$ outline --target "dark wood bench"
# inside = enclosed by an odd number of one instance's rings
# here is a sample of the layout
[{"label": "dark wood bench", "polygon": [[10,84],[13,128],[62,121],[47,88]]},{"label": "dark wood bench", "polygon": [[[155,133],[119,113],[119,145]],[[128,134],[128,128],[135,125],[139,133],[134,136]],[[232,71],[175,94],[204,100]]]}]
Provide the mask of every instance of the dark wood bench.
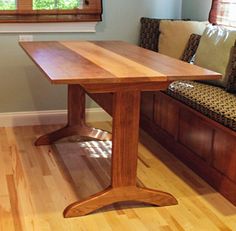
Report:
[{"label": "dark wood bench", "polygon": [[[178,99],[172,95],[169,88],[169,92],[147,92],[142,94],[141,111],[141,127],[172,153],[182,161],[236,206],[236,128],[235,117],[231,123],[221,123],[215,119],[211,118],[199,110],[190,106],[183,100]],[[158,46],[159,26],[160,20],[154,19],[142,18],[141,23],[140,46],[156,51],[158,51]],[[190,61],[189,57],[183,56],[183,61]],[[236,60],[233,67],[236,68]]]}]

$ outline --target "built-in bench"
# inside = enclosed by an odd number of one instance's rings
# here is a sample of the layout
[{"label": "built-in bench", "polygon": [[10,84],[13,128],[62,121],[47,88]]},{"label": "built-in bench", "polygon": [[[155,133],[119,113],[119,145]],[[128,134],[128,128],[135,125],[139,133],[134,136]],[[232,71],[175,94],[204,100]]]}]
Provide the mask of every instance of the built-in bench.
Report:
[{"label": "built-in bench", "polygon": [[235,131],[236,131],[236,118],[235,114],[236,106],[236,95],[231,94],[220,88],[206,84],[201,83],[192,81],[176,81],[171,84],[166,93],[174,98],[179,100],[194,109],[200,112],[209,118],[216,121],[221,124]]},{"label": "built-in bench", "polygon": [[[178,81],[172,83],[166,92],[146,92],[142,94],[141,111],[141,127],[159,141],[163,146],[174,154],[234,204],[236,206],[236,104],[236,97],[235,93],[227,92],[224,88],[210,85],[208,83],[189,81]],[[141,18],[140,46],[155,51],[160,51],[158,46],[160,35],[160,19]],[[198,47],[201,36],[192,34],[180,59],[187,62],[191,62]],[[236,48],[232,51],[229,68],[230,78],[226,86],[236,86]]]}]

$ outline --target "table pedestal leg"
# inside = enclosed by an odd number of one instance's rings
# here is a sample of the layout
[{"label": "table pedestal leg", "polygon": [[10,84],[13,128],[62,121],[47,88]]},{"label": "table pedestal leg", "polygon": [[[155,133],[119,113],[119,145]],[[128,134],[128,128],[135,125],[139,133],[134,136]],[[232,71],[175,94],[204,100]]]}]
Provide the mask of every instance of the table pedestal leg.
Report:
[{"label": "table pedestal leg", "polygon": [[86,137],[98,140],[110,140],[111,138],[111,134],[105,131],[103,131],[99,129],[92,128],[86,125],[85,120],[85,94],[84,90],[79,86],[81,85],[68,85],[68,121],[66,126],[60,129],[48,134],[42,136],[37,139],[35,143],[36,146],[41,145],[48,145],[62,138],[75,135],[78,135],[82,137]]},{"label": "table pedestal leg", "polygon": [[64,211],[64,217],[72,217],[84,215],[104,206],[117,202],[126,201],[138,201],[153,204],[159,206],[172,205],[177,204],[176,199],[171,194],[156,190],[145,188],[137,187],[137,159],[138,149],[139,127],[140,99],[140,91],[134,91],[121,91],[113,93],[113,120],[112,145],[111,186],[105,190],[90,197],[84,200],[76,202],[68,206]]}]

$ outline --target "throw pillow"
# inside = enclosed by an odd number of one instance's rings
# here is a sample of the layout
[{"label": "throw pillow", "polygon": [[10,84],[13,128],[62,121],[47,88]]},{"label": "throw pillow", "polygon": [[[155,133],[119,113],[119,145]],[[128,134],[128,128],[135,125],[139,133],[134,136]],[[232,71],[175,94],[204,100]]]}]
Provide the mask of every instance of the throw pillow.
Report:
[{"label": "throw pillow", "polygon": [[182,58],[181,56],[181,60],[189,63],[193,63],[194,56],[198,47],[201,37],[201,35],[193,34],[192,34],[189,39],[188,43],[185,49]]},{"label": "throw pillow", "polygon": [[229,77],[227,72],[229,69],[229,62],[236,37],[236,30],[230,30],[222,26],[217,26],[209,25],[205,30],[202,36],[198,47],[196,53],[194,64],[202,67],[222,74],[222,79],[218,80],[207,80],[203,81],[213,85],[220,86],[226,88]]},{"label": "throw pillow", "polygon": [[160,31],[159,44],[158,42],[159,53],[163,54],[179,59],[183,56],[184,51],[187,45],[189,38],[192,33],[201,35],[205,29],[208,23],[207,22],[185,21],[177,21],[165,20],[161,20],[159,30]]}]

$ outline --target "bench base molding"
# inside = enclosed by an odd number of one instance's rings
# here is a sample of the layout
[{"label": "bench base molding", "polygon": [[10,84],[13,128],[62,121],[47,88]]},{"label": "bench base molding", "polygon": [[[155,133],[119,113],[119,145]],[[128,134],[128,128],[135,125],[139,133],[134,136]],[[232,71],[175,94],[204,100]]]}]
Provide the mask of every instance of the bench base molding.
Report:
[{"label": "bench base molding", "polygon": [[168,150],[200,176],[214,188],[235,205],[236,205],[236,132],[227,128],[185,105],[162,92],[147,92],[142,95],[141,112],[141,127],[147,132]]}]

